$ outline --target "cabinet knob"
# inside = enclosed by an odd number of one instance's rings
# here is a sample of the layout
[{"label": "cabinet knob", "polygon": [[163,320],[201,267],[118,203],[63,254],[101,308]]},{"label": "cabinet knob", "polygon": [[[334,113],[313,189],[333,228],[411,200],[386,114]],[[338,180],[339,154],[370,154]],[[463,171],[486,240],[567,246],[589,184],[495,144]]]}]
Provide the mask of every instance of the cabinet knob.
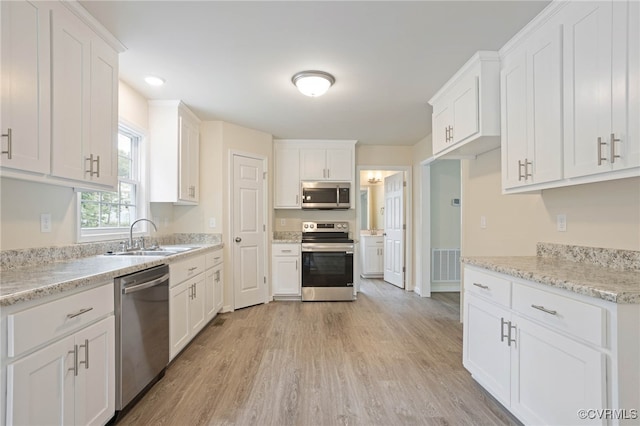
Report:
[{"label": "cabinet knob", "polygon": [[238,243],[242,241],[242,238],[240,237],[236,237],[235,239],[235,243],[236,242]]}]

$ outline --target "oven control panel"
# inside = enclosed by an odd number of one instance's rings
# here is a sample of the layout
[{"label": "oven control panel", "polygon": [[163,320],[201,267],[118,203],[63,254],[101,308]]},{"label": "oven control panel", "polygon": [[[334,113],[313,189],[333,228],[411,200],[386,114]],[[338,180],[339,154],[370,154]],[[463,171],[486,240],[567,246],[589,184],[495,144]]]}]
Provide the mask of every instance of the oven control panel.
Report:
[{"label": "oven control panel", "polygon": [[302,232],[340,232],[347,233],[349,230],[349,222],[303,222],[302,227]]}]

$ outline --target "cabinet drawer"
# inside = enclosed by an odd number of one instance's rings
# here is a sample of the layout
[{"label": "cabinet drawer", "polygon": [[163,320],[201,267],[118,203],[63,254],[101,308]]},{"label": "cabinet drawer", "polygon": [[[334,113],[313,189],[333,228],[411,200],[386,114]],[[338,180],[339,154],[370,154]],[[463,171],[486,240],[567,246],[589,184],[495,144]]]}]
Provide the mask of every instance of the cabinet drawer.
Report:
[{"label": "cabinet drawer", "polygon": [[197,275],[205,270],[205,255],[199,255],[197,256],[193,256],[178,262],[170,264],[170,288],[184,281]]},{"label": "cabinet drawer", "polygon": [[513,290],[513,310],[557,329],[563,331],[592,343],[602,346],[604,333],[604,311],[600,307],[524,285],[515,283]]},{"label": "cabinet drawer", "polygon": [[296,256],[300,254],[300,244],[272,244],[272,256]]},{"label": "cabinet drawer", "polygon": [[510,307],[511,283],[509,280],[487,273],[466,267],[464,271],[464,286],[465,290],[491,300],[504,306]]},{"label": "cabinet drawer", "polygon": [[7,316],[7,357],[14,357],[22,354],[29,350],[70,332],[84,327],[94,321],[114,311],[114,302],[113,283],[99,287],[27,309]]},{"label": "cabinet drawer", "polygon": [[222,249],[219,249],[214,251],[210,253],[206,253],[205,256],[205,263],[206,269],[209,269],[223,262],[223,253]]}]

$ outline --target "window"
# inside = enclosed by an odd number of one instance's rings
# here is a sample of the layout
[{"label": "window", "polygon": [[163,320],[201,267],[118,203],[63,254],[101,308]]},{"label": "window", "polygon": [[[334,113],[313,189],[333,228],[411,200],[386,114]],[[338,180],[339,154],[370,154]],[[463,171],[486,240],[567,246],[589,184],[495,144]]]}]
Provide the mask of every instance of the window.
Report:
[{"label": "window", "polygon": [[81,192],[79,196],[80,241],[112,239],[128,233],[131,223],[145,214],[142,179],[141,142],[143,135],[121,124],[118,135],[118,183],[116,192]]}]

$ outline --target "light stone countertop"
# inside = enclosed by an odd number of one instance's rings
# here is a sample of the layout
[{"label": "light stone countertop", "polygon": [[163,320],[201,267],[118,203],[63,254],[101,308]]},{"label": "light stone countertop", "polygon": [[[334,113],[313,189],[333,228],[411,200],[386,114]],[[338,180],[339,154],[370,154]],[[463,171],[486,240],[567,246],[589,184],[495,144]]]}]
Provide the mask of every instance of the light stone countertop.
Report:
[{"label": "light stone countertop", "polygon": [[300,244],[302,240],[298,239],[274,239],[273,241],[272,239],[272,244]]},{"label": "light stone countertop", "polygon": [[103,255],[81,258],[62,262],[58,262],[20,268],[0,272],[0,308],[23,302],[61,293],[85,286],[89,287],[104,282],[112,281],[116,277],[128,274],[159,265],[172,263],[193,255],[216,249],[223,248],[223,244],[184,244],[195,249],[164,257]]},{"label": "light stone countertop", "polygon": [[588,263],[577,262],[556,258],[532,256],[507,256],[505,257],[464,257],[460,260],[466,264],[481,267],[492,271],[570,291],[575,293],[597,298],[620,304],[640,304],[640,271],[622,270],[608,268]]}]

